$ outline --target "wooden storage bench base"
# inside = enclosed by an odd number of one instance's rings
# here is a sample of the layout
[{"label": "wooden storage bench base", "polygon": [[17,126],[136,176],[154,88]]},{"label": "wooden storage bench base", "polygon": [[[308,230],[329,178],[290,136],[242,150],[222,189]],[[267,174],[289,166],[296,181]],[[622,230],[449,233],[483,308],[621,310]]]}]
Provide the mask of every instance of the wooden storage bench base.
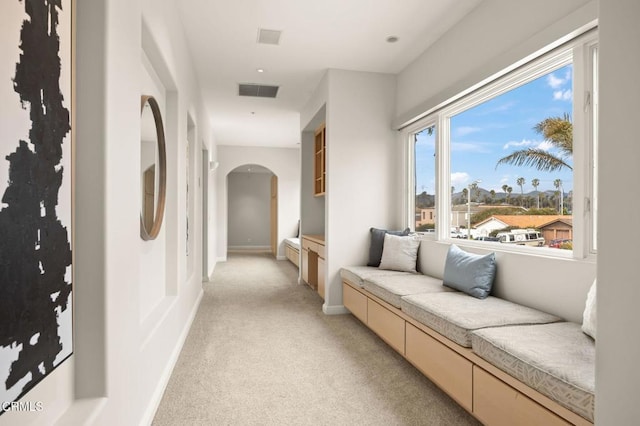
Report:
[{"label": "wooden storage bench base", "polygon": [[476,418],[485,424],[490,426],[515,425],[551,425],[582,425],[587,426],[593,424],[500,370],[479,357],[468,348],[464,348],[410,317],[403,312],[362,288],[343,280],[343,305],[366,325]]}]

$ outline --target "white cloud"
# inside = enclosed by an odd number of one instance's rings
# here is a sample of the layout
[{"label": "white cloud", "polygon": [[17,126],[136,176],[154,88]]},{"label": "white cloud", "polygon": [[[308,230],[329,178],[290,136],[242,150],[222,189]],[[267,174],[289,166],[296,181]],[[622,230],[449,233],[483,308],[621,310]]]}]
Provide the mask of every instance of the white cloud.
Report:
[{"label": "white cloud", "polygon": [[532,141],[523,139],[523,140],[519,142],[515,141],[510,141],[506,143],[503,147],[504,151],[512,147],[519,147],[517,148],[523,147],[527,147],[532,145],[535,143]]},{"label": "white cloud", "polygon": [[554,89],[558,89],[559,88],[566,83],[567,79],[563,78],[556,77],[555,74],[552,73],[547,76],[547,82],[550,87]]},{"label": "white cloud", "polygon": [[572,100],[572,92],[571,88],[566,90],[559,90],[554,92],[553,95],[553,99],[555,100],[570,101]]},{"label": "white cloud", "polygon": [[455,187],[455,188],[459,188],[466,187],[468,182],[470,181],[470,177],[468,173],[464,172],[455,172],[451,174],[451,185]]},{"label": "white cloud", "polygon": [[545,150],[543,151],[548,151],[554,147],[554,146],[551,142],[547,141],[542,141],[544,142],[540,142],[536,147],[538,149]]}]

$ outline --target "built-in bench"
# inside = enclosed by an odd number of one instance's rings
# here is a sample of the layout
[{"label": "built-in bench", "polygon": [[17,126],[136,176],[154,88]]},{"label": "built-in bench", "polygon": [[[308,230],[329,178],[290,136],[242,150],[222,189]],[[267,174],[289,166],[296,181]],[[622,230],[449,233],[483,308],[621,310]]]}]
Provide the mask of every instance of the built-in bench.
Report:
[{"label": "built-in bench", "polygon": [[373,267],[342,267],[343,303],[347,309],[473,415],[487,425],[539,424],[544,425],[589,425],[593,423],[595,360],[595,342],[583,333],[579,324],[564,321],[558,316],[493,296],[481,300],[443,286],[441,279],[421,274],[383,270]]},{"label": "built-in bench", "polygon": [[289,261],[290,261],[297,267],[299,267],[300,255],[300,239],[296,237],[293,237],[284,239],[285,247],[285,255]]}]

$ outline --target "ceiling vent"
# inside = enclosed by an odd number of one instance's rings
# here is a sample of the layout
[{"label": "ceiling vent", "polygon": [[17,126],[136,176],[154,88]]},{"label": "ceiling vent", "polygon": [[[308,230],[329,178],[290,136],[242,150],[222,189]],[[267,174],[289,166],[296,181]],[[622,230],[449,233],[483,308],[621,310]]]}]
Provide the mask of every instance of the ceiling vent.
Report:
[{"label": "ceiling vent", "polygon": [[263,29],[258,29],[258,37],[257,42],[261,44],[279,45],[281,35],[282,31],[277,30]]},{"label": "ceiling vent", "polygon": [[280,86],[263,85],[257,84],[239,84],[239,90],[238,92],[239,96],[246,96],[268,98],[275,98],[277,95]]}]

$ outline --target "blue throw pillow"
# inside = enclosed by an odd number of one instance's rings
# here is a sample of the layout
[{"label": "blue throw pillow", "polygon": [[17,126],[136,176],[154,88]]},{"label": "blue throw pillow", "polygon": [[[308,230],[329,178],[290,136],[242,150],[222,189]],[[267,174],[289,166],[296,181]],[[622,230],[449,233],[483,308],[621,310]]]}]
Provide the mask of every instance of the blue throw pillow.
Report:
[{"label": "blue throw pillow", "polygon": [[490,294],[494,280],[496,271],[496,267],[495,254],[481,255],[466,252],[455,245],[451,245],[448,252],[446,260],[443,281],[444,285],[466,293],[472,296],[480,299],[484,299]]},{"label": "blue throw pillow", "polygon": [[370,230],[371,234],[371,239],[369,255],[369,260],[367,266],[379,267],[381,260],[383,252],[384,242],[385,235],[388,233],[392,235],[405,236],[409,235],[410,229],[406,228],[405,230],[393,231],[388,231],[388,230],[373,228],[373,226]]}]

